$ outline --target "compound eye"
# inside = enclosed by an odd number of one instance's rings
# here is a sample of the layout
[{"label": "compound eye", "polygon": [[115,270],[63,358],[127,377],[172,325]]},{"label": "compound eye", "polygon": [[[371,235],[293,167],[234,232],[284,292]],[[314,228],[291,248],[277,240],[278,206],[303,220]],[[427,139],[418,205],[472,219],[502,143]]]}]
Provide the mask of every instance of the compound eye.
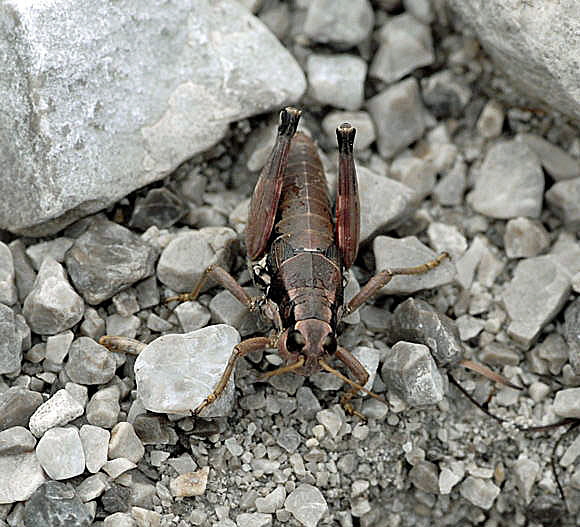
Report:
[{"label": "compound eye", "polygon": [[300,332],[296,330],[291,330],[288,334],[286,341],[286,348],[291,352],[299,352],[303,348],[305,344],[305,340],[303,336]]},{"label": "compound eye", "polygon": [[323,342],[323,348],[327,353],[332,355],[336,352],[337,348],[337,341],[335,336],[331,334],[330,334],[325,337],[325,338]]}]

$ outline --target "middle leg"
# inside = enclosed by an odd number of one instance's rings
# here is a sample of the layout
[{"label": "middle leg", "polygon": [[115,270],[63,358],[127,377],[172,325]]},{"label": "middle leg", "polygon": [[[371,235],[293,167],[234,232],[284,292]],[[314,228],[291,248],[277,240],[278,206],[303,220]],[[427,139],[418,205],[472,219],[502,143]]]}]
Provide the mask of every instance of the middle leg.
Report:
[{"label": "middle leg", "polygon": [[347,305],[343,316],[346,316],[357,310],[361,305],[370,299],[383,287],[388,284],[393,277],[399,275],[411,275],[422,274],[440,265],[442,261],[449,257],[448,253],[444,252],[434,259],[424,264],[412,267],[388,269],[383,270],[372,277],[350,301]]}]

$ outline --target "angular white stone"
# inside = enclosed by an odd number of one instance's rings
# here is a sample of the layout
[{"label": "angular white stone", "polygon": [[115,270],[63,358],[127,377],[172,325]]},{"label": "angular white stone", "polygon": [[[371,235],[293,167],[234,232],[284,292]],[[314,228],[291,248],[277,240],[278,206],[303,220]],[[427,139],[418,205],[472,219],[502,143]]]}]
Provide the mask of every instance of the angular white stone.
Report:
[{"label": "angular white stone", "polygon": [[[240,341],[239,333],[232,327],[220,324],[185,334],[165,335],[152,342],[140,354],[135,363],[135,371],[138,395],[147,409],[153,412],[175,414],[189,413],[197,408],[215,388],[223,373],[234,348]],[[208,407],[202,415],[206,416],[225,415],[231,406],[233,397],[233,373],[229,385],[220,398]]]},{"label": "angular white stone", "polygon": [[92,473],[97,473],[104,465],[107,461],[108,446],[110,437],[110,432],[103,428],[88,424],[82,426],[79,433],[85,456],[86,466],[87,470]]},{"label": "angular white stone", "polygon": [[46,481],[46,477],[39,462],[35,452],[28,452],[20,454],[5,456],[0,456],[0,505],[26,500]]},{"label": "angular white stone", "polygon": [[0,86],[0,100],[5,101],[0,119],[0,164],[7,168],[0,176],[3,199],[16,205],[0,209],[0,227],[20,231],[39,224],[38,233],[55,232],[80,217],[97,211],[137,188],[164,177],[185,160],[215,144],[226,134],[230,123],[299,99],[306,87],[304,76],[296,61],[264,25],[236,1],[226,0],[187,0],[169,4],[123,2],[114,4],[105,2],[76,3],[57,0],[46,2],[15,2],[1,14],[4,30],[0,34],[0,54],[3,58],[3,82]]},{"label": "angular white stone", "polygon": [[315,527],[328,509],[326,501],[323,495],[319,489],[309,484],[301,484],[291,493],[287,497],[285,503],[285,509],[291,513],[299,522],[307,527]]},{"label": "angular white stone", "polygon": [[57,392],[48,400],[37,408],[37,409],[31,417],[29,423],[29,427],[32,433],[37,437],[42,436],[48,429],[65,424],[82,415],[84,411],[84,407],[75,399],[70,394],[67,390],[62,389]]},{"label": "angular white stone", "polygon": [[66,428],[56,427],[47,431],[39,441],[36,450],[39,461],[45,471],[51,479],[58,480],[68,479],[83,473],[85,468],[85,460],[84,453],[78,430],[74,427]]},{"label": "angular white stone", "polygon": [[[436,258],[437,254],[413,236],[399,239],[385,236],[378,236],[374,241],[373,246],[376,262],[376,271],[381,270],[421,265]],[[380,290],[380,294],[397,294],[402,293],[406,294],[443,285],[451,282],[454,278],[456,273],[454,264],[448,259],[444,259],[439,266],[422,274],[394,276],[388,284]]]}]

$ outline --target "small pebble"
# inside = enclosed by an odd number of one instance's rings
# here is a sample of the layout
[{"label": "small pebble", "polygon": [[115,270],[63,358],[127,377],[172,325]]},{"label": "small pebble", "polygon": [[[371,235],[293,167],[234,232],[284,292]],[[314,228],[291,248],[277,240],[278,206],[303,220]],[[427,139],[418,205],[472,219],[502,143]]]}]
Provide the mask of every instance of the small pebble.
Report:
[{"label": "small pebble", "polygon": [[377,144],[380,155],[386,160],[421,137],[426,129],[426,111],[421,101],[418,83],[413,77],[396,83],[367,101],[367,107],[376,127],[377,133]]},{"label": "small pebble", "polygon": [[111,433],[103,428],[97,426],[86,424],[81,427],[79,434],[85,456],[86,469],[92,473],[97,473],[104,465],[107,461],[108,446]]},{"label": "small pebble", "polygon": [[9,306],[15,304],[18,298],[16,283],[16,278],[13,255],[10,249],[7,245],[0,241],[0,302]]},{"label": "small pebble", "polygon": [[368,0],[313,0],[307,3],[308,9],[304,26],[304,33],[313,40],[320,43],[334,45],[339,48],[349,48],[358,44],[368,37],[373,27],[374,21],[373,8]]},{"label": "small pebble", "polygon": [[321,55],[313,54],[308,57],[306,68],[309,84],[309,93],[318,103],[330,105],[339,108],[352,111],[360,109],[364,99],[364,83],[367,71],[367,63],[359,57],[347,54],[335,55]]},{"label": "small pebble", "polygon": [[84,407],[75,399],[70,394],[67,390],[63,389],[58,391],[49,399],[37,408],[30,418],[29,427],[31,432],[37,437],[41,437],[45,432],[51,428],[66,424],[84,413]]},{"label": "small pebble", "polygon": [[500,493],[500,489],[491,481],[473,477],[474,476],[469,476],[460,484],[460,492],[461,496],[474,505],[485,510],[489,510]]},{"label": "small pebble", "polygon": [[79,384],[92,385],[103,384],[111,380],[114,375],[117,365],[114,357],[107,349],[88,337],[80,337],[74,341],[70,347],[68,360],[65,369],[71,380]]},{"label": "small pebble", "polygon": [[183,474],[171,480],[170,484],[171,494],[176,497],[195,496],[200,496],[205,493],[209,475],[209,467],[204,467],[194,472]]},{"label": "small pebble", "polygon": [[118,224],[110,221],[101,215],[93,217],[88,229],[76,239],[73,246],[66,254],[65,262],[72,281],[76,288],[90,305],[96,305],[112,297],[123,289],[153,274],[157,252],[152,246],[134,233]]},{"label": "small pebble", "polygon": [[120,389],[116,386],[109,386],[109,387],[101,389],[94,394],[88,403],[86,409],[86,415],[88,423],[104,428],[111,428],[117,423],[120,410],[119,400],[120,394]]},{"label": "small pebble", "polygon": [[557,391],[554,403],[554,412],[561,417],[580,418],[580,388],[568,388]]},{"label": "small pebble", "polygon": [[538,218],[541,212],[544,187],[544,176],[537,156],[525,144],[514,141],[504,141],[493,145],[489,150],[486,155],[476,180],[474,191],[468,196],[468,200],[475,210],[490,217],[502,219],[508,219],[523,216]]},{"label": "small pebble", "polygon": [[28,527],[59,526],[89,527],[93,522],[92,515],[76,494],[72,485],[54,481],[49,481],[36,490],[26,503],[24,509],[24,524]]},{"label": "small pebble", "polygon": [[494,100],[490,100],[484,107],[477,122],[476,128],[483,137],[487,139],[493,139],[499,137],[502,130],[504,118],[504,111],[502,105],[498,102]]},{"label": "small pebble", "polygon": [[327,512],[328,508],[325,498],[319,489],[309,484],[300,484],[296,489],[291,492],[286,499],[284,506],[286,510],[292,514],[297,521],[308,527],[316,527],[323,515]]},{"label": "small pebble", "polygon": [[379,39],[380,45],[372,61],[369,72],[371,76],[379,79],[388,84],[397,81],[418,68],[432,64],[435,58],[430,28],[408,13],[405,13],[388,19],[379,32]]},{"label": "small pebble", "polygon": [[559,217],[568,229],[577,229],[580,225],[580,177],[558,182],[551,187],[546,193],[546,202],[555,215]]},{"label": "small pebble", "polygon": [[443,380],[427,347],[421,344],[416,344],[402,341],[395,344],[385,359],[382,369],[382,376],[385,383],[396,395],[412,406],[423,406],[435,404],[443,399]]},{"label": "small pebble", "polygon": [[541,137],[533,134],[521,133],[523,134],[517,134],[516,139],[525,143],[532,149],[539,158],[544,168],[553,179],[557,181],[574,178],[580,176],[580,162],[558,147]]},{"label": "small pebble", "polygon": [[108,450],[108,455],[109,459],[124,458],[128,459],[137,464],[142,458],[145,452],[144,446],[139,438],[136,434],[132,424],[127,422],[120,422],[115,425],[111,431],[111,433]]},{"label": "small pebble", "polygon": [[286,496],[286,490],[282,487],[278,487],[262,498],[257,498],[255,503],[257,511],[261,513],[268,514],[272,514],[274,513],[283,507]]},{"label": "small pebble", "polygon": [[536,256],[550,246],[550,236],[546,230],[540,222],[521,217],[509,220],[506,226],[504,237],[505,250],[508,258],[528,258]]},{"label": "small pebble", "polygon": [[85,458],[83,449],[78,430],[73,427],[66,428],[56,427],[46,431],[46,432],[39,441],[36,450],[36,454],[41,465],[50,478],[54,480],[61,480],[68,479],[83,473],[85,468]]},{"label": "small pebble", "polygon": [[32,331],[42,335],[53,335],[69,329],[81,320],[84,310],[84,304],[83,300],[70,285],[63,268],[57,261],[49,257],[44,260],[37,276],[32,290],[24,302],[23,313]]}]

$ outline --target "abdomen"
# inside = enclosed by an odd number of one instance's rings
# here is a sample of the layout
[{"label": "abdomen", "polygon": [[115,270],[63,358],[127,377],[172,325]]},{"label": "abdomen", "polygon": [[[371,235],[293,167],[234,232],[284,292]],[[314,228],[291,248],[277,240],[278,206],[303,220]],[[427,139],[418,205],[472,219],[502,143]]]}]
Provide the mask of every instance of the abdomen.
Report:
[{"label": "abdomen", "polygon": [[334,239],[334,227],[328,190],[322,165],[314,143],[302,133],[296,133],[292,142],[270,249],[269,264],[272,275],[270,296],[279,305],[282,318],[289,322],[311,318],[316,318],[335,323],[337,307],[342,304],[342,272]]}]

